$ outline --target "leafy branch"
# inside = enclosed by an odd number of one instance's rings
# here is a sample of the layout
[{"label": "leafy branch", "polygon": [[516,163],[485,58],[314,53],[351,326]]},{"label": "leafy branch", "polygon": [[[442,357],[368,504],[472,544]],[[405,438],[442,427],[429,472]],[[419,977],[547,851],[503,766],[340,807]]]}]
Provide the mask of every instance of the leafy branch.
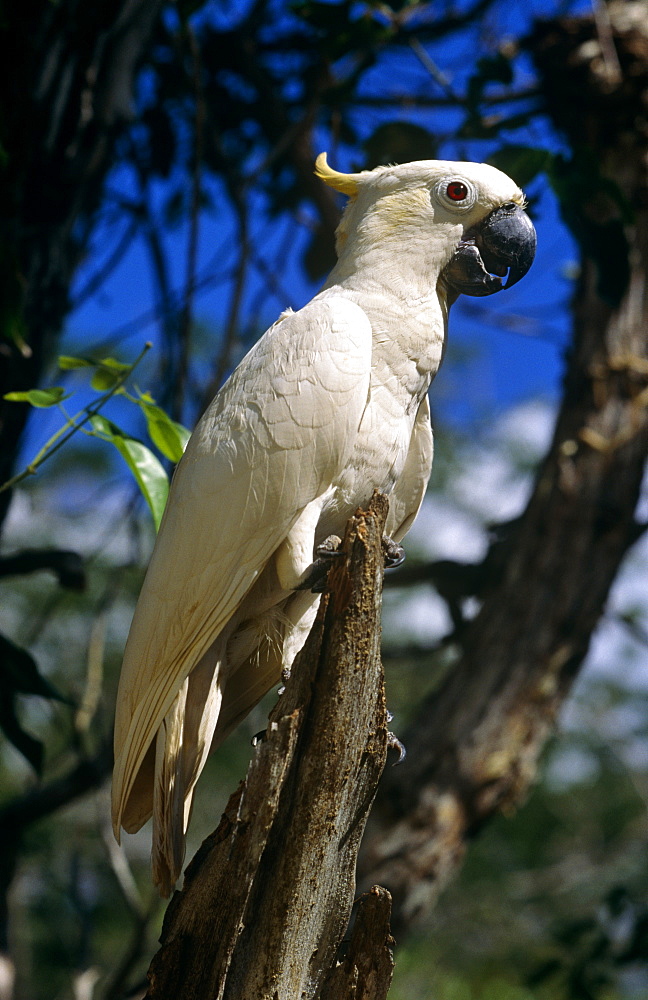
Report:
[{"label": "leafy branch", "polygon": [[160,523],[168,494],[168,475],[161,462],[147,445],[127,433],[115,423],[100,414],[104,406],[118,393],[139,407],[145,417],[148,435],[159,452],[171,462],[176,463],[180,460],[189,437],[189,430],[170,418],[148,393],[136,391],[136,396],[126,390],[125,384],[152,345],[148,341],[135,360],[128,364],[110,357],[99,360],[81,357],[61,356],[57,360],[61,370],[95,369],[89,385],[100,394],[98,398],[74,414],[69,414],[62,403],[70,397],[62,386],[5,393],[4,398],[11,402],[27,403],[38,409],[57,407],[64,417],[64,423],[43,445],[26,468],[0,486],[0,492],[10,489],[33,474],[78,432],[109,442],[115,447],[125,461],[150,509],[157,529]]}]

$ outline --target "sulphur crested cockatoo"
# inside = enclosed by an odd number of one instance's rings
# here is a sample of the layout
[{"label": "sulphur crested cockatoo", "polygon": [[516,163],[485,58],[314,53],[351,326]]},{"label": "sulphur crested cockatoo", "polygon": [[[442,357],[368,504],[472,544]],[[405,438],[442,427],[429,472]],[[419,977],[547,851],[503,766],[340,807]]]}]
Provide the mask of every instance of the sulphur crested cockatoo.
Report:
[{"label": "sulphur crested cockatoo", "polygon": [[286,310],[247,354],[200,419],[174,475],[167,506],[128,637],[117,700],[113,794],[113,829],[135,832],[153,815],[152,866],[155,881],[166,895],[180,876],[193,791],[208,756],[290,666],[314,620],[320,596],[309,587],[318,548],[330,535],[340,535],[357,506],[368,504],[375,487],[390,497],[387,533],[397,543],[409,529],[421,504],[431,468],[432,442],[427,392],[442,359],[449,305],[460,292],[484,296],[518,281],[530,267],[535,251],[535,231],[523,209],[524,195],[510,178],[491,166],[469,162],[421,161],[345,175],[330,168],[323,153],[315,165],[320,179],[350,197],[337,233],[338,261],[321,291],[299,311]]}]

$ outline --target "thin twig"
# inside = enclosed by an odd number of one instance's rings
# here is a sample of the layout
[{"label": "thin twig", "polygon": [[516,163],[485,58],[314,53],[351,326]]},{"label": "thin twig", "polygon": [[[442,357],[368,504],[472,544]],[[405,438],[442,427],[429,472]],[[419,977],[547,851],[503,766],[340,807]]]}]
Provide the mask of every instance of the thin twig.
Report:
[{"label": "thin twig", "polygon": [[145,901],[140,891],[123,848],[117,844],[114,838],[107,808],[100,801],[99,827],[110,865],[133,923],[129,939],[123,953],[103,986],[102,993],[102,1000],[119,1000],[124,996],[126,983],[133,969],[142,957],[146,948],[149,925],[161,901],[155,896],[149,893],[149,899]]},{"label": "thin twig", "polygon": [[[101,746],[93,757],[80,760],[65,774],[28,791],[23,795],[11,800],[0,808],[0,840],[15,841],[24,828],[42,818],[48,816],[87,792],[96,788],[103,782],[112,768],[112,747],[106,744]],[[6,850],[3,842],[2,851]]]},{"label": "thin twig", "polygon": [[[83,426],[105,406],[131,374],[147,352],[152,346],[151,342],[147,342],[136,359],[128,369],[119,375],[114,384],[96,403],[68,419],[67,424],[53,435],[38,453],[29,465],[20,473],[0,485],[0,493],[12,488],[19,483],[35,473],[41,465],[67,443],[74,434],[81,430]],[[72,425],[68,432],[64,433],[66,426]]]},{"label": "thin twig", "polygon": [[[128,501],[118,513],[105,522],[103,531],[97,538],[93,551],[84,557],[84,570],[89,574],[97,559],[104,559],[107,546],[115,536],[123,519],[132,519],[133,513],[142,496],[133,481],[131,494]],[[29,648],[35,644],[64,600],[66,596],[58,589],[53,591],[49,599],[42,599],[38,617],[32,619],[23,644]],[[133,555],[125,565],[116,566],[97,606],[99,613],[107,608],[122,591],[121,573],[132,565],[141,565],[142,557]],[[97,502],[105,498],[106,493],[110,492],[110,484],[103,482],[100,488],[86,498],[86,509],[95,510]]]},{"label": "thin twig", "polygon": [[274,257],[274,267],[270,266],[265,259],[258,254],[250,252],[250,262],[264,279],[265,287],[260,289],[249,308],[249,315],[255,318],[260,310],[262,302],[269,294],[273,295],[283,309],[290,308],[297,310],[299,306],[290,293],[281,281],[278,274],[279,266],[284,267],[289,254],[295,243],[295,220],[287,228],[284,236]]},{"label": "thin twig", "polygon": [[[389,97],[381,97],[369,95],[356,95],[353,99],[353,107],[400,108],[411,108],[413,103],[418,107],[431,108],[445,108],[465,105],[465,98],[460,95],[437,97],[417,94],[413,99],[412,93],[404,94],[394,94]],[[529,87],[518,91],[509,92],[505,91],[482,95],[481,102],[485,105],[494,105],[535,99],[541,96],[540,88],[534,87]]]},{"label": "thin twig", "polygon": [[168,304],[173,301],[168,271],[168,261],[162,245],[162,239],[150,211],[147,208],[147,217],[145,229],[145,237],[149,250],[152,266],[152,271],[156,284],[156,317],[161,330],[164,346],[164,350],[161,360],[160,380],[162,385],[161,401],[166,405],[169,395],[169,381],[173,379],[176,367],[175,351],[177,346],[178,318],[176,309],[171,309]]},{"label": "thin twig", "polygon": [[172,403],[172,415],[175,420],[180,420],[182,416],[182,406],[190,353],[194,290],[196,281],[200,213],[201,203],[201,182],[206,110],[201,80],[200,52],[193,29],[188,23],[185,29],[192,62],[192,82],[194,93],[195,110],[194,123],[194,143],[192,157],[192,187],[187,265],[183,307],[179,327],[180,351],[175,388]]},{"label": "thin twig", "polygon": [[80,704],[75,714],[74,725],[79,739],[84,743],[87,739],[88,733],[100,702],[103,681],[107,618],[105,605],[96,616],[92,624],[88,646],[86,677]]},{"label": "thin twig", "polygon": [[[170,313],[176,313],[180,306],[184,292],[171,291],[165,301],[145,310],[137,316],[125,322],[114,330],[110,337],[98,343],[95,348],[97,353],[110,348],[152,324],[160,317],[160,306]],[[215,271],[215,267],[222,263],[224,251],[220,248],[204,267],[202,276],[196,280],[192,288],[192,294],[203,291],[234,279],[235,269]]]},{"label": "thin twig", "polygon": [[413,36],[408,39],[408,44],[422,65],[433,79],[444,91],[448,97],[455,103],[460,104],[464,103],[460,97],[455,93],[448,78],[437,65],[417,38]]},{"label": "thin twig", "polygon": [[221,385],[230,364],[233,345],[239,329],[240,312],[250,257],[250,249],[248,237],[248,228],[247,205],[241,192],[233,189],[231,193],[233,199],[239,223],[240,236],[239,240],[240,250],[228,318],[222,344],[213,375],[204,396],[204,406],[208,404]]}]

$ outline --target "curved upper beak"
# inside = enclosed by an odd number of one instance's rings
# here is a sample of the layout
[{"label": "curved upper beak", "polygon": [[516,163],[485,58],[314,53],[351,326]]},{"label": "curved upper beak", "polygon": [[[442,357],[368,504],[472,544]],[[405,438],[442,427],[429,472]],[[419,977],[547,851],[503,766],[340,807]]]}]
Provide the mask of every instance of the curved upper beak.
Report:
[{"label": "curved upper beak", "polygon": [[475,296],[486,296],[517,283],[528,271],[535,257],[537,238],[533,224],[522,208],[514,203],[509,202],[491,212],[484,220],[467,232],[459,244],[451,260],[441,274],[446,282],[455,292]]}]

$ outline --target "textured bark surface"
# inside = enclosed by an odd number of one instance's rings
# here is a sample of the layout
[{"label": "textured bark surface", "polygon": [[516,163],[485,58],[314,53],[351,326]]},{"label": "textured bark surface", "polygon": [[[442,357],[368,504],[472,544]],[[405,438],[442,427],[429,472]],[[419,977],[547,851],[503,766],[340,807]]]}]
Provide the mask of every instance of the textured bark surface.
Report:
[{"label": "textured bark surface", "polygon": [[394,965],[392,950],[394,942],[390,932],[391,896],[386,890],[377,885],[360,898],[357,913],[346,954],[341,962],[335,966],[318,996],[318,1000],[384,1000],[390,987]]},{"label": "textured bark surface", "polygon": [[[380,616],[383,564],[381,541],[387,506],[385,498],[376,495],[368,512],[359,512],[349,523],[341,557],[335,560],[317,621],[269,720],[266,738],[256,751],[244,783],[231,798],[217,831],[207,839],[187,869],[183,890],[174,895],[165,917],[160,949],[149,968],[149,998],[261,998],[289,1000],[319,996],[319,989],[336,964],[336,955],[353,906],[357,850],[387,754],[387,728],[380,649]],[[384,956],[388,932],[382,895],[382,923],[372,956],[366,937],[355,946],[361,968],[355,978],[384,984],[376,997],[386,994],[392,971]],[[363,996],[367,994],[339,992],[322,996]]]},{"label": "textured bark surface", "polygon": [[[530,44],[543,79],[548,111],[575,149],[586,137],[599,152],[600,174],[616,183],[633,209],[632,222],[620,219],[619,205],[603,197],[600,184],[581,194],[585,225],[582,241],[582,273],[576,293],[573,346],[568,361],[563,398],[551,449],[540,469],[529,504],[509,540],[499,578],[462,639],[462,655],[443,687],[424,703],[411,733],[402,734],[409,753],[404,766],[384,776],[361,859],[362,884],[381,883],[394,895],[394,927],[396,935],[432,903],[463,855],[466,842],[495,811],[519,803],[535,776],[538,757],[586,653],[624,555],[643,529],[634,522],[648,448],[648,286],[648,186],[646,177],[648,50],[648,22],[628,21],[623,9],[643,6],[623,3],[610,8],[622,76],[610,75],[583,42],[596,42],[596,30],[590,20],[564,20],[541,25]],[[627,283],[617,276],[618,303],[609,301],[610,271],[621,263],[606,242],[606,233],[624,235],[629,244]]]}]

